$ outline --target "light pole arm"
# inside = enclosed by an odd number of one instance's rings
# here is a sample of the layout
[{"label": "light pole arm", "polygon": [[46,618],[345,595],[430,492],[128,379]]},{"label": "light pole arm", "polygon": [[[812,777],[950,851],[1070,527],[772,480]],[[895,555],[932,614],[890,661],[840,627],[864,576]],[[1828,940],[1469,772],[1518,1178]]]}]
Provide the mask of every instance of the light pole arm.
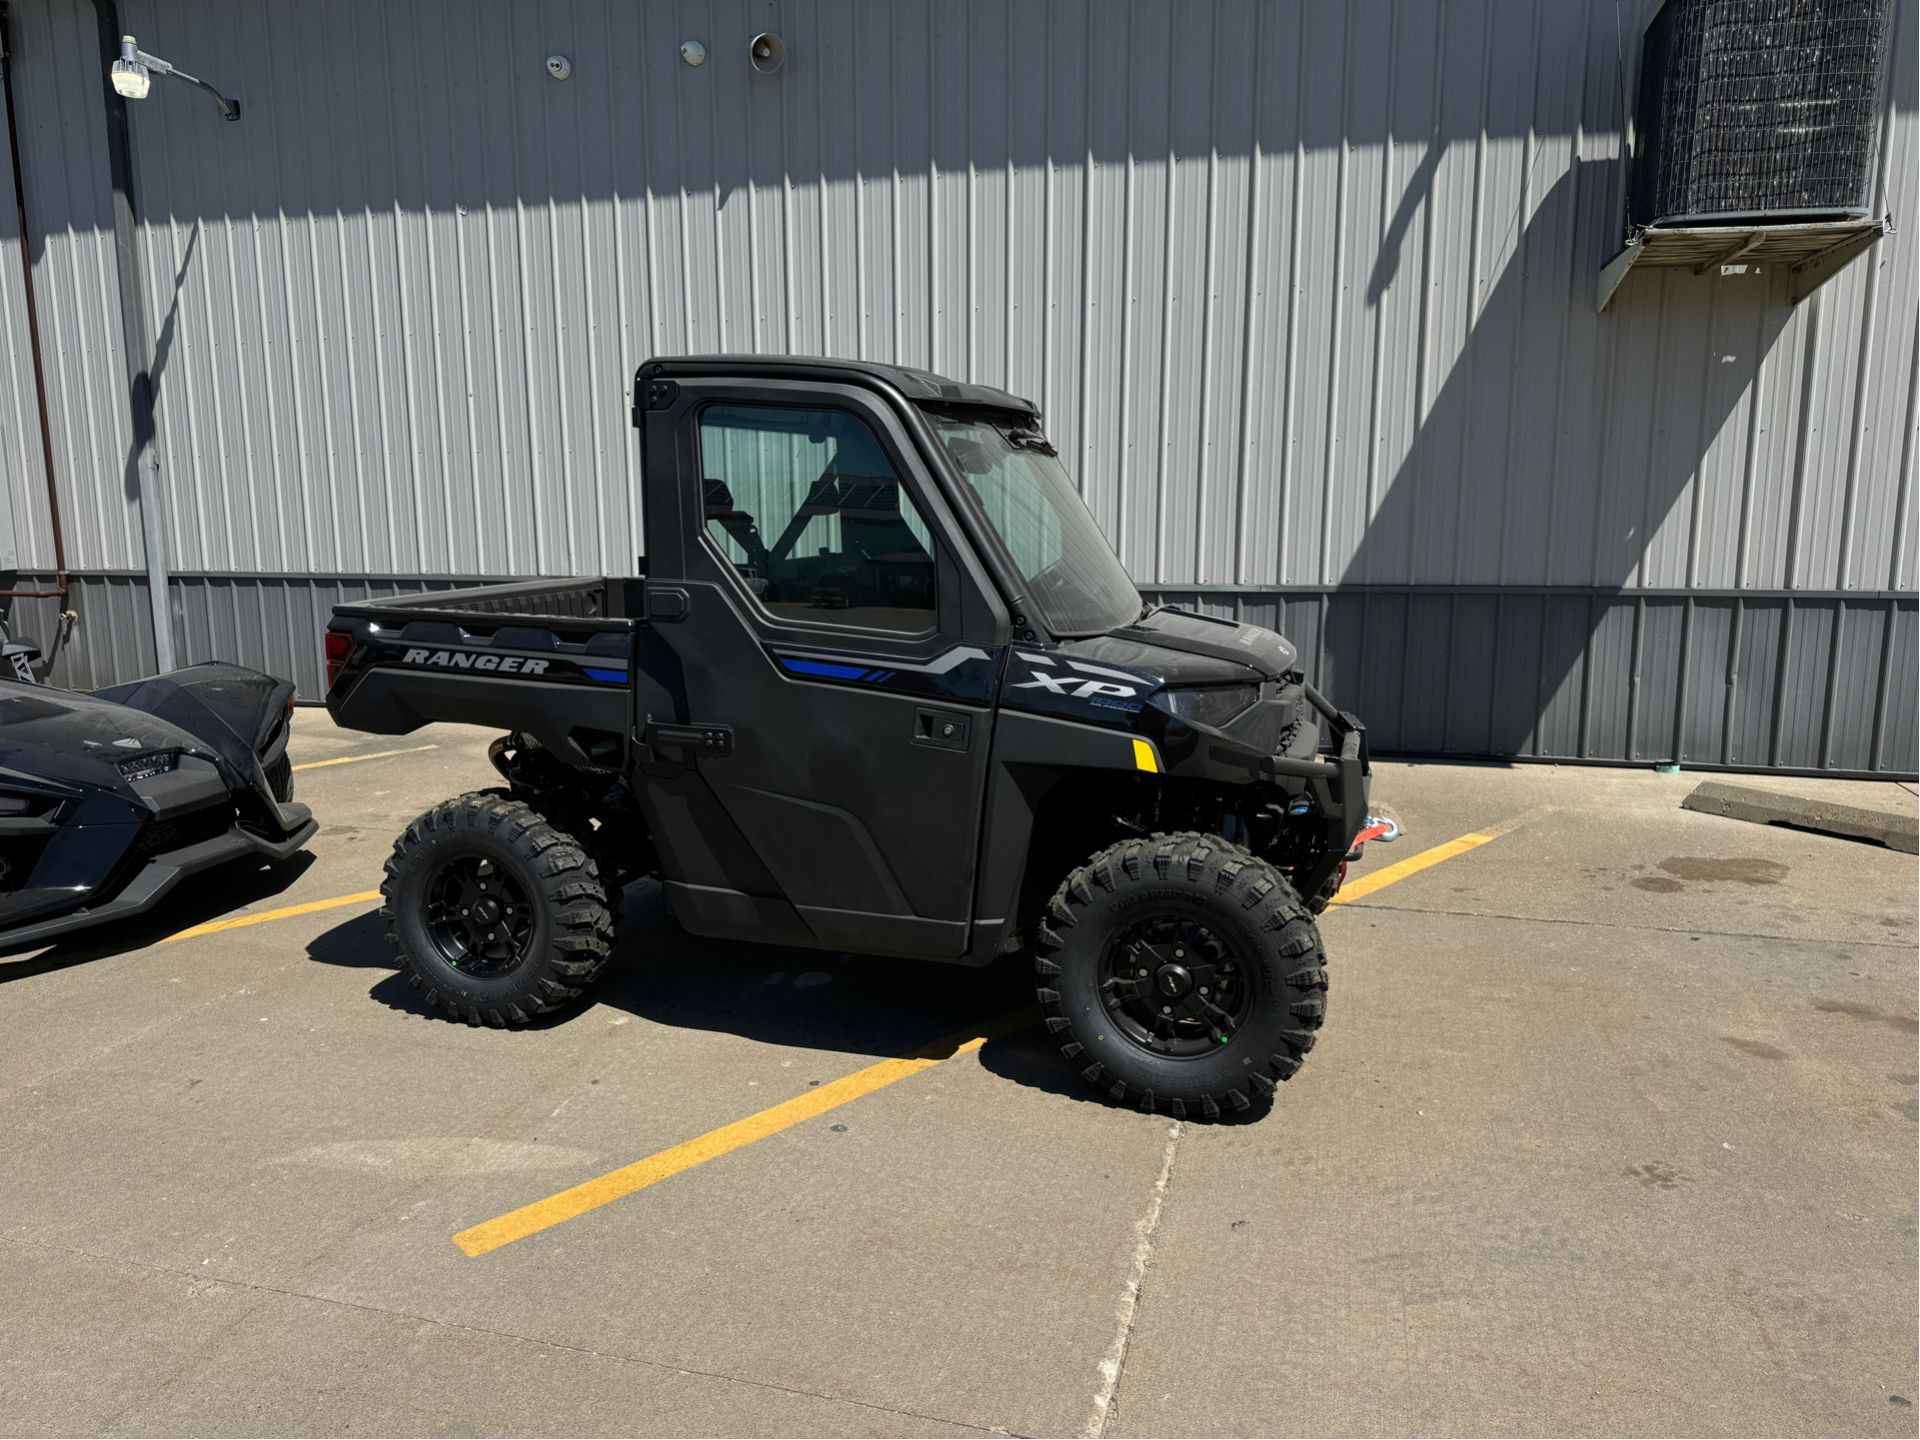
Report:
[{"label": "light pole arm", "polygon": [[176,67],[163,59],[133,47],[125,47],[132,48],[132,53],[124,57],[146,66],[154,75],[170,75],[202,89],[214,98],[227,121],[237,121],[240,117],[239,103],[226,97],[209,83]]}]

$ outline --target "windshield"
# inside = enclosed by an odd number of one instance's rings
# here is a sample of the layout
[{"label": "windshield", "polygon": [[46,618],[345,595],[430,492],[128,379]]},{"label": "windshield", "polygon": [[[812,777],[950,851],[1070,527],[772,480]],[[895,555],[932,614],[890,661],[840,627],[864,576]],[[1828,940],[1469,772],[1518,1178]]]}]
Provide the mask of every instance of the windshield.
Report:
[{"label": "windshield", "polygon": [[999,534],[1027,586],[1026,598],[1050,632],[1064,637],[1100,634],[1140,617],[1142,599],[1073,486],[1053,450],[1037,431],[1021,429],[1017,417],[991,412],[950,413],[930,412],[928,417],[952,461],[972,488],[987,518]]}]

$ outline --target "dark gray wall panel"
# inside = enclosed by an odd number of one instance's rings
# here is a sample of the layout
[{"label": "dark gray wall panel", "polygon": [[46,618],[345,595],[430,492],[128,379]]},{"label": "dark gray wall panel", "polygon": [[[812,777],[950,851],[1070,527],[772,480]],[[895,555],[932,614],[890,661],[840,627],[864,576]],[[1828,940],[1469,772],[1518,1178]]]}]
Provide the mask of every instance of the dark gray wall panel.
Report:
[{"label": "dark gray wall panel", "polygon": [[1262,592],[1153,592],[1162,601],[1269,625],[1279,616],[1311,666],[1322,607],[1326,613],[1326,689],[1335,701],[1363,716],[1377,751],[1763,769],[1773,767],[1849,773],[1915,771],[1916,606],[1908,597],[1645,596],[1512,588],[1498,592],[1395,588],[1276,597]]},{"label": "dark gray wall panel", "polygon": [[1441,749],[1468,754],[1491,754],[1497,750],[1491,721],[1497,693],[1507,685],[1526,686],[1530,677],[1505,667],[1498,646],[1498,597],[1488,594],[1463,594],[1452,598],[1445,673],[1446,725]]},{"label": "dark gray wall panel", "polygon": [[[1873,768],[1905,772],[1914,771],[1916,751],[1920,751],[1920,714],[1916,713],[1915,697],[1920,691],[1920,612],[1908,604],[1890,608],[1889,619],[1891,634],[1886,672],[1881,688],[1881,705],[1876,720],[1876,734],[1870,760]],[[1846,757],[1836,757],[1836,767],[1846,768]]]},{"label": "dark gray wall panel", "polygon": [[1487,687],[1490,722],[1486,748],[1489,754],[1498,752],[1504,739],[1510,742],[1514,754],[1542,753],[1541,722],[1545,701],[1541,663],[1546,609],[1537,596],[1503,596],[1498,597],[1499,616],[1494,650],[1495,666]]},{"label": "dark gray wall panel", "polygon": [[1587,643],[1585,678],[1585,732],[1579,754],[1584,758],[1636,758],[1631,749],[1636,688],[1633,676],[1638,608],[1631,604],[1611,604],[1596,598],[1589,600],[1591,632]]},{"label": "dark gray wall panel", "polygon": [[1880,607],[1847,605],[1840,611],[1833,669],[1827,680],[1821,764],[1829,767],[1839,755],[1870,755],[1875,717],[1881,703],[1880,688],[1888,658],[1886,651],[1890,638],[1889,611]]},{"label": "dark gray wall panel", "polygon": [[1690,602],[1684,667],[1680,675],[1685,702],[1682,708],[1681,763],[1724,763],[1729,680],[1736,601],[1705,599]]},{"label": "dark gray wall panel", "polygon": [[1559,664],[1559,657],[1583,655],[1591,625],[1592,600],[1585,594],[1549,594],[1543,603],[1542,642],[1542,663],[1541,684],[1546,693],[1536,750],[1529,753],[1577,757],[1585,754],[1585,699],[1588,679],[1584,664]]},{"label": "dark gray wall panel", "polygon": [[[1155,600],[1282,629],[1301,647],[1303,664],[1337,704],[1362,716],[1378,752],[1650,763],[1910,774],[1916,770],[1916,605],[1907,597],[1706,599],[1689,602],[1682,596],[1635,597],[1540,590],[1474,591],[1393,589],[1355,592],[1152,592]],[[324,689],[321,637],[333,605],[378,596],[480,583],[501,577],[260,577],[203,575],[176,578],[175,642],[184,663],[232,659],[297,679],[302,699],[320,699]],[[10,632],[33,635],[50,651],[54,682],[87,689],[151,672],[144,576],[77,575],[69,604],[80,620],[62,628],[56,601],[7,601]],[[1572,666],[1541,665],[1540,655],[1578,655]],[[1632,683],[1637,642],[1641,684]]]},{"label": "dark gray wall panel", "polygon": [[1635,692],[1631,743],[1627,756],[1632,760],[1672,760],[1676,753],[1676,725],[1682,675],[1682,646],[1685,623],[1685,603],[1678,600],[1648,600],[1639,605],[1638,630],[1631,682]]},{"label": "dark gray wall panel", "polygon": [[1734,619],[1739,639],[1736,658],[1730,746],[1727,757],[1730,765],[1762,768],[1773,764],[1772,742],[1778,687],[1781,682],[1781,647],[1787,616],[1784,604],[1741,603]]},{"label": "dark gray wall panel", "polygon": [[[1450,673],[1454,595],[1414,595],[1408,599],[1406,643],[1396,666],[1404,692],[1395,697],[1399,729],[1391,742],[1396,748],[1437,753],[1447,749],[1448,687]],[[1358,701],[1343,696],[1341,702],[1351,709]]]},{"label": "dark gray wall panel", "polygon": [[[1410,688],[1399,668],[1403,664],[1410,635],[1409,615],[1412,603],[1406,593],[1363,594],[1357,607],[1362,615],[1360,666],[1349,666],[1343,679],[1359,681],[1350,693],[1379,698],[1367,722],[1383,750],[1402,746]],[[1348,684],[1333,693],[1340,697],[1340,703],[1350,708],[1358,701],[1350,698]]]},{"label": "dark gray wall panel", "polygon": [[1840,609],[1839,602],[1796,602],[1788,612],[1776,701],[1776,725],[1770,763],[1787,768],[1817,768],[1821,762],[1821,739],[1827,689],[1835,653],[1836,632]]}]

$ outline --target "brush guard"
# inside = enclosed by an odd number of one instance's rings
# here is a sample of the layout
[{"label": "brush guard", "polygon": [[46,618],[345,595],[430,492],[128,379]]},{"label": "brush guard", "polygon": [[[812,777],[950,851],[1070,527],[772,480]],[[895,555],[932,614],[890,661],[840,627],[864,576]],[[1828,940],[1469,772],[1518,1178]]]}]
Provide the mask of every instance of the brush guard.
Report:
[{"label": "brush guard", "polygon": [[1306,790],[1325,826],[1325,844],[1318,859],[1295,875],[1295,886],[1304,897],[1331,896],[1364,830],[1377,822],[1368,813],[1371,769],[1365,727],[1354,714],[1338,710],[1310,684],[1303,683],[1303,695],[1329,726],[1334,753],[1305,759],[1276,754],[1262,761],[1267,776],[1304,779]]}]

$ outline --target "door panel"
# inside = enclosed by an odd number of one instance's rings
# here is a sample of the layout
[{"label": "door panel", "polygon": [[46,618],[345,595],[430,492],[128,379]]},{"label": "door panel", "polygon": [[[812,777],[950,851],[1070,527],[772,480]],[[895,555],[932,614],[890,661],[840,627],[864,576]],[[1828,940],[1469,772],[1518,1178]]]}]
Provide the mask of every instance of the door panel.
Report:
[{"label": "door panel", "polygon": [[[672,413],[647,417],[648,486],[675,472],[687,613],[657,632],[679,661],[687,724],[731,726],[731,749],[686,757],[753,852],[753,865],[712,852],[700,870],[669,879],[764,896],[768,878],[824,945],[954,956],[965,950],[992,717],[990,701],[1004,638],[978,620],[994,613],[969,565],[949,548],[956,529],[923,474],[909,438],[875,396],[836,386],[781,386],[786,404],[769,406],[764,381],[746,390],[683,384]],[[665,451],[678,470],[656,463]]]}]

